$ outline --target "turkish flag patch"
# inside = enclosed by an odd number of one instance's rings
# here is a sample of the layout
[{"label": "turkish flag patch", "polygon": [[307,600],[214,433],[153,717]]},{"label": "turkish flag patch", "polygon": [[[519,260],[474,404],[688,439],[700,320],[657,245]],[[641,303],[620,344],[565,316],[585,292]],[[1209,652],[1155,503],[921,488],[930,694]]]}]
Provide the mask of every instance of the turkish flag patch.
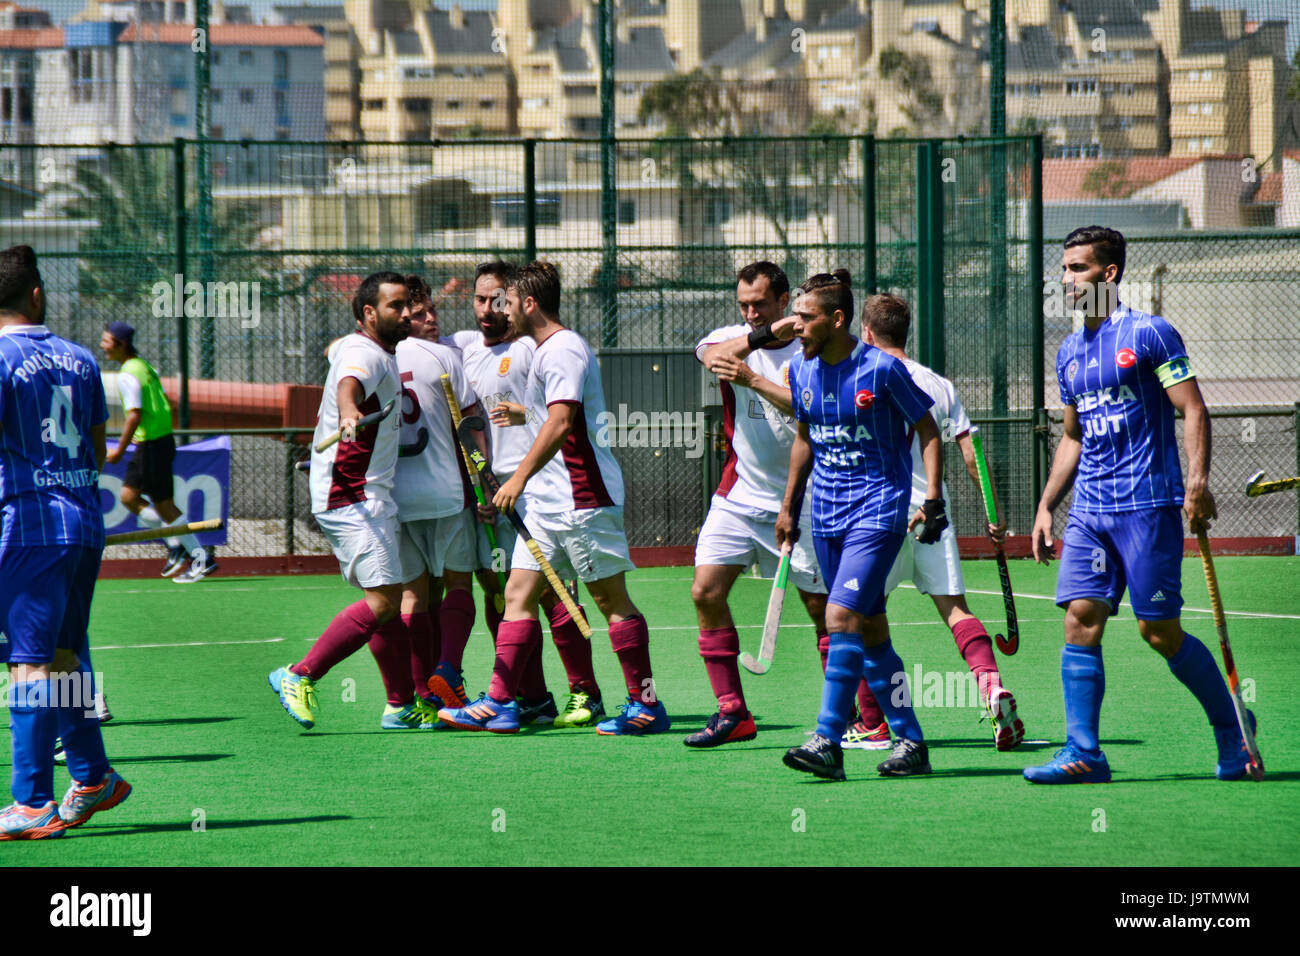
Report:
[{"label": "turkish flag patch", "polygon": [[857,392],[854,400],[855,406],[859,409],[868,409],[873,405],[875,396],[870,390],[864,389]]},{"label": "turkish flag patch", "polygon": [[1134,351],[1125,347],[1116,353],[1115,360],[1116,365],[1123,368],[1129,368],[1136,364],[1137,357]]}]

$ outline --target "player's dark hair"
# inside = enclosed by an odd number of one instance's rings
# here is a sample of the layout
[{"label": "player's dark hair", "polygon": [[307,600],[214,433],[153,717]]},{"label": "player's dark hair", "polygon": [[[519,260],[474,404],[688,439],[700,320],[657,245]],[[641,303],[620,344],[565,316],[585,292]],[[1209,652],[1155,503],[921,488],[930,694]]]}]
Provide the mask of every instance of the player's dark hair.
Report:
[{"label": "player's dark hair", "polygon": [[1094,257],[1103,267],[1114,264],[1118,269],[1115,282],[1119,282],[1124,272],[1126,261],[1126,240],[1119,231],[1096,225],[1092,225],[1075,229],[1065,238],[1064,249],[1086,245],[1092,246]]},{"label": "player's dark hair", "polygon": [[836,269],[833,274],[822,273],[813,276],[804,282],[801,288],[803,294],[813,296],[822,312],[828,315],[839,309],[845,315],[847,324],[851,324],[854,314],[854,306],[850,273],[844,269]]},{"label": "player's dark hair", "polygon": [[788,277],[780,267],[769,261],[764,260],[748,264],[737,273],[737,281],[751,285],[760,277],[766,277],[769,282],[769,287],[774,298],[778,300],[790,291],[790,285]]},{"label": "player's dark hair", "polygon": [[508,285],[512,276],[518,271],[517,267],[510,263],[499,259],[481,263],[476,267],[473,279],[475,285],[482,276],[491,276],[497,279],[504,286]]},{"label": "player's dark hair", "polygon": [[37,258],[33,249],[26,245],[18,245],[6,249],[0,252],[0,310],[21,312],[32,290],[39,287],[43,289],[43,284],[37,264]]},{"label": "player's dark hair", "polygon": [[515,289],[521,300],[532,296],[543,313],[549,316],[557,316],[560,310],[561,284],[558,272],[552,263],[541,261],[533,261],[522,267],[507,280],[507,286]]},{"label": "player's dark hair", "polygon": [[377,307],[380,287],[384,284],[406,285],[406,279],[400,274],[390,271],[384,271],[370,274],[364,279],[354,295],[352,303],[352,308],[355,319],[359,324],[364,320],[364,306]]},{"label": "player's dark hair", "polygon": [[423,278],[415,274],[409,274],[404,277],[405,286],[407,286],[409,298],[412,304],[425,303],[432,307],[431,288]]},{"label": "player's dark hair", "polygon": [[902,349],[906,346],[911,322],[910,310],[907,303],[899,297],[891,294],[876,294],[868,297],[864,304],[861,319],[863,329],[870,329],[873,335],[883,346]]}]

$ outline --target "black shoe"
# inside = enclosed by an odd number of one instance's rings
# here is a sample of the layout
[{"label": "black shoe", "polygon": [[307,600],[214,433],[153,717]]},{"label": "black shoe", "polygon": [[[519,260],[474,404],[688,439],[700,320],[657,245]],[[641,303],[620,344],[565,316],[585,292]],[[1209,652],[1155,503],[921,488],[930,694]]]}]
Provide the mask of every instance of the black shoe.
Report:
[{"label": "black shoe", "polygon": [[194,551],[189,569],[184,573],[173,578],[174,582],[183,584],[194,583],[203,579],[218,570],[219,566],[215,559],[213,548],[200,548]]},{"label": "black shoe", "polygon": [[519,724],[553,724],[558,714],[558,710],[552,694],[548,692],[545,698],[535,702],[527,702],[522,698],[518,698],[519,718]]},{"label": "black shoe", "polygon": [[169,549],[167,561],[161,572],[162,577],[172,577],[178,574],[185,566],[190,556],[183,546],[178,545]]},{"label": "black shoe", "polygon": [[931,773],[932,769],[928,759],[928,749],[925,743],[898,737],[895,742],[890,757],[877,766],[878,772],[884,776],[905,776]]},{"label": "black shoe", "polygon": [[753,740],[757,736],[756,726],[750,713],[745,712],[743,716],[739,714],[723,714],[719,712],[711,716],[705,729],[687,736],[683,739],[686,746],[700,748],[715,747],[725,743]]},{"label": "black shoe", "polygon": [[794,769],[810,773],[822,778],[841,781],[846,779],[843,767],[843,756],[840,744],[819,734],[814,734],[806,743],[799,747],[788,750],[782,759],[785,764]]}]

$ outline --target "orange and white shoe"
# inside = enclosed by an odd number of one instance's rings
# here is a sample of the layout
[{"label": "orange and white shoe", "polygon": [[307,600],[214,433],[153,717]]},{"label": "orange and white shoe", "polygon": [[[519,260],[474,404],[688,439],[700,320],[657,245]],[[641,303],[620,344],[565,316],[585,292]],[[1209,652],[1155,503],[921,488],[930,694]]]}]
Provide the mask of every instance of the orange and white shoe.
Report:
[{"label": "orange and white shoe", "polygon": [[1003,687],[994,685],[990,690],[986,712],[987,718],[993,723],[995,747],[997,751],[1011,751],[1023,741],[1025,734],[1024,726],[1017,713],[1016,701],[1012,693]]},{"label": "orange and white shoe", "polygon": [[74,780],[58,809],[59,816],[66,827],[79,826],[95,813],[113,808],[125,800],[132,791],[132,786],[109,767],[100,783],[94,786],[86,786]]},{"label": "orange and white shoe", "polygon": [[0,841],[41,839],[62,837],[67,826],[59,816],[57,805],[52,800],[42,807],[31,807],[16,803],[0,811]]}]

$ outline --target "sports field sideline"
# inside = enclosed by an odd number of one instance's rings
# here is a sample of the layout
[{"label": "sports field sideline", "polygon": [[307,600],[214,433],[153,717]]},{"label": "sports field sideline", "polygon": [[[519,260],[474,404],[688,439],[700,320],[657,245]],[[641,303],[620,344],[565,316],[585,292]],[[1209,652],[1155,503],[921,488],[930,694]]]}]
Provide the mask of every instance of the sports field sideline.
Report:
[{"label": "sports field sideline", "polygon": [[[689,568],[647,568],[629,575],[630,593],[649,619],[657,687],[675,726],[654,738],[600,738],[591,730],[529,730],[512,737],[447,731],[380,731],[383,694],[373,659],[362,651],[319,682],[319,724],[305,733],[285,714],[266,680],[271,669],[298,660],[353,591],[337,576],[258,578],[215,577],[186,589],[165,580],[112,580],[99,583],[91,623],[92,649],[115,719],[104,728],[112,765],[136,787],[129,801],[58,840],[10,844],[0,855],[0,865],[659,865],[1293,865],[1300,861],[1300,834],[1293,817],[1300,800],[1300,558],[1225,557],[1216,560],[1234,653],[1255,713],[1268,777],[1263,783],[1214,781],[1214,743],[1197,703],[1140,638],[1127,606],[1107,631],[1102,741],[1116,778],[1109,786],[1031,787],[1020,771],[1051,756],[1065,734],[1059,662],[1063,614],[1053,603],[1056,569],[1011,562],[1021,624],[1021,652],[999,660],[1005,684],[1017,695],[1028,738],[1016,752],[998,754],[974,707],[943,706],[913,684],[935,774],[890,780],[875,775],[880,752],[846,751],[846,783],[823,782],[783,767],[780,757],[814,725],[822,684],[814,636],[797,601],[789,600],[773,669],[763,678],[745,674],[746,693],[760,728],[757,740],[702,752],[683,747],[681,736],[701,727],[716,707],[697,650]],[[905,588],[888,602],[894,640],[910,676],[966,670],[928,598]],[[745,575],[730,599],[745,650],[756,651],[770,582]],[[992,632],[1005,626],[995,563],[965,562],[971,607]],[[1185,626],[1220,657],[1199,560],[1184,561]],[[465,658],[466,686],[473,696],[485,689],[492,655],[481,609]],[[612,712],[623,682],[605,630],[595,631],[597,673]],[[548,633],[544,651],[549,688],[560,696],[564,676]],[[66,771],[57,770],[56,791],[66,786]]]}]

